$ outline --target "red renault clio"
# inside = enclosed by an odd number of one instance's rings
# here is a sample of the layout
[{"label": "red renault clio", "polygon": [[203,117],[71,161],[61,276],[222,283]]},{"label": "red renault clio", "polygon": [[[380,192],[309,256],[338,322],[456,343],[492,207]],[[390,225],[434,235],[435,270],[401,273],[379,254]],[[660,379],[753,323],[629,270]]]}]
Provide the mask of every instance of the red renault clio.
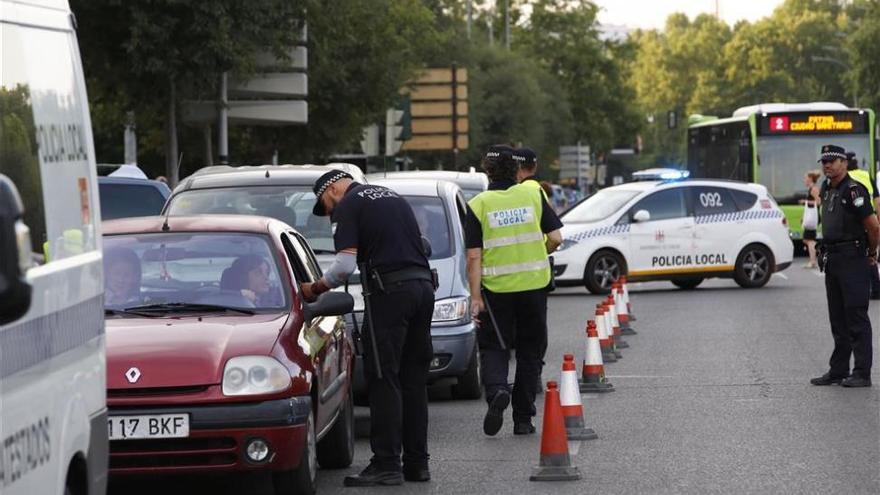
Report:
[{"label": "red renault clio", "polygon": [[319,279],[321,273],[311,249],[298,233],[280,221],[262,217],[209,215],[194,217],[156,217],[109,221],[104,224],[105,304],[107,327],[107,371],[111,475],[166,472],[271,471],[277,494],[313,493],[317,466],[336,468],[349,466],[353,458],[354,432],[351,386],[353,347],[341,315],[352,311],[353,301],[349,294],[329,291],[312,304],[302,301],[298,284]]}]

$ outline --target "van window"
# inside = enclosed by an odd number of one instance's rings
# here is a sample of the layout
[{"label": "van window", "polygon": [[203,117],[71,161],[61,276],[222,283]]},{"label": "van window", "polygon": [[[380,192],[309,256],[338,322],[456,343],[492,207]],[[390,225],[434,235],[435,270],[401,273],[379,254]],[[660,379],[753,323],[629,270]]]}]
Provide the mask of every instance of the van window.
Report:
[{"label": "van window", "polygon": [[26,212],[25,221],[30,229],[34,263],[60,259],[96,249],[97,195],[89,158],[93,151],[91,136],[86,123],[87,104],[76,59],[77,54],[71,33],[3,23],[0,35],[0,166],[0,173],[9,176],[19,189]]}]

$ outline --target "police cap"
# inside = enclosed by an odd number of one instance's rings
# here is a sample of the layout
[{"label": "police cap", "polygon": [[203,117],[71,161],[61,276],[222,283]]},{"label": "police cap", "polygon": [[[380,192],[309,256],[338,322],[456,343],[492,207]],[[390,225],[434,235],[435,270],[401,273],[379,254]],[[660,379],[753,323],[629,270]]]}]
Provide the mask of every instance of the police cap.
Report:
[{"label": "police cap", "polygon": [[537,165],[537,155],[535,151],[527,147],[523,147],[516,150],[514,155],[514,159],[521,165],[519,166],[524,166],[530,169]]},{"label": "police cap", "polygon": [[820,158],[817,162],[832,161],[836,159],[840,159],[847,160],[846,150],[839,146],[828,144],[830,145],[824,145],[821,149],[821,154]]},{"label": "police cap", "polygon": [[326,216],[326,212],[321,200],[323,193],[334,183],[345,178],[353,180],[353,176],[346,172],[338,170],[332,170],[327,172],[317,179],[313,187],[313,191],[316,197],[316,202],[313,208],[312,213],[317,216]]}]

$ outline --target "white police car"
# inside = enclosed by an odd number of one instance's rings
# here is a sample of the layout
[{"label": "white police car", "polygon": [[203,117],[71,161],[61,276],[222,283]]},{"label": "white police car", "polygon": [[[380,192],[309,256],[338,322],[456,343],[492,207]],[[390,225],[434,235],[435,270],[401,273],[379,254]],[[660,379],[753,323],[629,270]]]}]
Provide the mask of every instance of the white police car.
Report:
[{"label": "white police car", "polygon": [[692,289],[709,277],[733,278],[741,287],[760,287],[766,284],[773,273],[787,268],[792,262],[793,248],[784,214],[764,186],[741,182],[714,180],[686,180],[682,181],[647,181],[630,183],[602,189],[563,214],[563,243],[554,255],[556,281],[559,286],[584,284],[591,293],[607,293],[614,279],[625,273],[630,281],[669,280],[680,288]]}]

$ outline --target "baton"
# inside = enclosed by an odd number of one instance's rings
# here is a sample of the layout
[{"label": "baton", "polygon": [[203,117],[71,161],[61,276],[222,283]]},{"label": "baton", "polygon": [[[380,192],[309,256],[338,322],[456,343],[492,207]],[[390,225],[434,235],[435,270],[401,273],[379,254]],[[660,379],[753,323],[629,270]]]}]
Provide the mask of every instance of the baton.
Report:
[{"label": "baton", "polygon": [[381,368],[381,363],[378,352],[378,348],[375,336],[375,330],[373,322],[370,298],[372,292],[370,288],[368,271],[367,270],[367,265],[362,263],[358,265],[360,273],[359,273],[362,286],[362,293],[364,300],[366,325],[368,336],[371,344],[371,348],[373,356],[374,365],[376,369],[376,376],[382,381],[383,375]]},{"label": "baton", "polygon": [[509,350],[502,336],[493,312],[486,296],[485,291],[481,286],[480,292],[483,298],[484,304],[488,313],[490,317],[491,322],[495,330],[496,335],[499,342],[503,350]]}]

